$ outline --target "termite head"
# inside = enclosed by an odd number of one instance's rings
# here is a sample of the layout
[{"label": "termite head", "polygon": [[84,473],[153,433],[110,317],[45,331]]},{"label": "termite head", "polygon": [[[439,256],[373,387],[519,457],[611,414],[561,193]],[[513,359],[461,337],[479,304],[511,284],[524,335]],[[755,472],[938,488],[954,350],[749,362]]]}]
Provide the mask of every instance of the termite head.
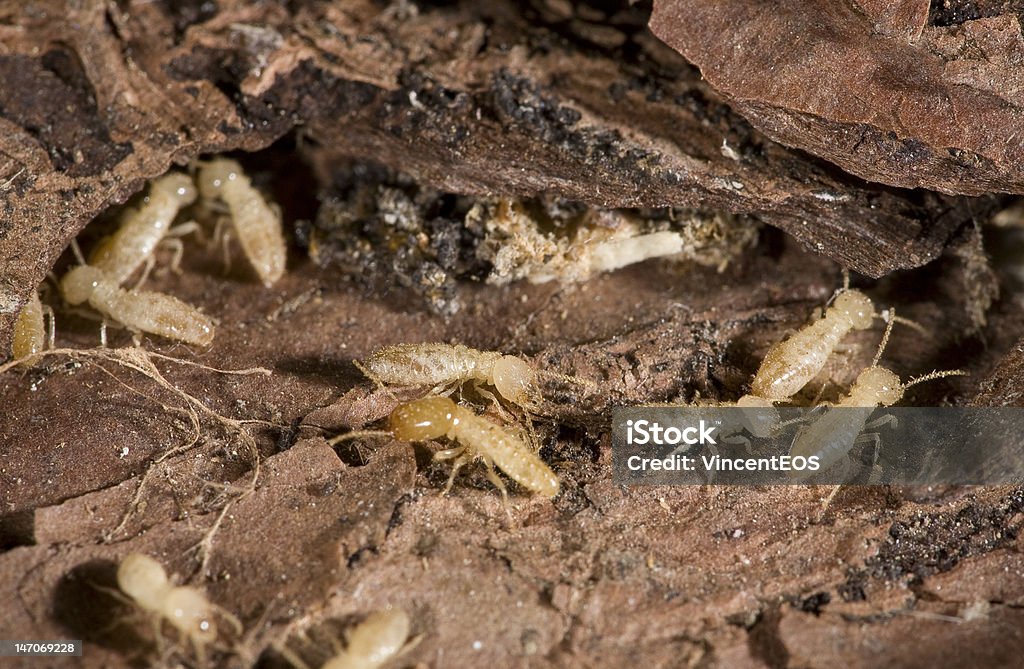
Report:
[{"label": "termite head", "polygon": [[526,407],[536,403],[537,375],[530,365],[521,359],[514,356],[503,356],[494,364],[491,376],[491,382],[501,396],[518,405]]},{"label": "termite head", "polygon": [[736,402],[736,406],[741,408],[756,409],[756,411],[744,412],[741,419],[744,425],[752,435],[758,438],[769,438],[776,432],[781,420],[778,413],[774,408],[774,401],[749,394],[743,396]]},{"label": "termite head", "polygon": [[[400,652],[409,635],[411,624],[408,616],[402,609],[387,609],[372,613],[349,634],[346,656],[349,660],[356,658],[366,658],[368,667],[370,658],[382,662]],[[345,669],[353,664],[349,662],[341,661],[334,664],[330,662],[323,665],[322,669]]]},{"label": "termite head", "polygon": [[200,170],[197,179],[200,194],[206,199],[214,199],[218,197],[221,190],[228,181],[239,179],[242,172],[241,167],[235,160],[217,159],[203,165]]},{"label": "termite head", "polygon": [[748,394],[741,397],[736,403],[736,407],[747,408],[772,408],[775,403],[771,400]]},{"label": "termite head", "polygon": [[139,604],[143,608],[150,611],[158,609],[161,605],[164,592],[168,584],[167,574],[161,564],[151,557],[137,553],[132,553],[123,559],[117,570],[117,582],[120,589]]},{"label": "termite head", "polygon": [[210,603],[202,593],[194,588],[182,586],[171,589],[167,594],[163,604],[162,609],[170,623],[184,635],[190,639],[197,648],[216,641],[217,635],[217,628],[213,618],[213,612]]},{"label": "termite head", "polygon": [[832,308],[845,315],[852,324],[853,328],[860,330],[866,329],[871,326],[875,313],[874,306],[871,300],[865,294],[855,290],[845,290],[836,297]]},{"label": "termite head", "polygon": [[186,206],[192,204],[196,199],[198,194],[195,186],[191,178],[184,174],[178,172],[174,172],[154,181],[151,188],[153,194],[164,194],[178,200],[180,206]]},{"label": "termite head", "polygon": [[390,429],[395,438],[404,441],[419,441],[436,438],[446,435],[456,420],[455,416],[456,406],[452,400],[446,397],[427,397],[397,407],[390,416]]},{"label": "termite head", "polygon": [[65,300],[72,305],[77,305],[86,301],[92,294],[97,286],[104,278],[101,270],[87,265],[81,265],[70,270],[62,279],[60,285],[61,292]]},{"label": "termite head", "polygon": [[850,398],[860,400],[857,405],[862,406],[891,406],[902,398],[904,391],[904,387],[899,377],[893,372],[883,367],[873,366],[861,372],[850,391]]}]

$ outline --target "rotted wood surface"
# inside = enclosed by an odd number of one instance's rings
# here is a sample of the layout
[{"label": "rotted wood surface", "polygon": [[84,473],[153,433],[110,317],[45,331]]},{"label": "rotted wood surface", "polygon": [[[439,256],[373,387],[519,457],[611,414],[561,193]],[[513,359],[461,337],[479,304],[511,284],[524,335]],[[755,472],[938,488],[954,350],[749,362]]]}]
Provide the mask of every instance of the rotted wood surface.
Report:
[{"label": "rotted wood surface", "polygon": [[[627,488],[612,484],[608,427],[612,407],[643,402],[737,399],[770,345],[807,321],[842,281],[833,257],[884,279],[854,281],[882,307],[894,307],[930,334],[897,327],[883,360],[903,377],[958,365],[970,374],[913,388],[910,404],[1021,405],[1020,250],[991,265],[984,250],[992,229],[960,225],[973,215],[981,223],[995,202],[873,187],[763,138],[720,101],[679,57],[652,40],[635,10],[539,4],[490,6],[347,3],[242,6],[182,3],[176,15],[159,3],[83,6],[6,14],[12,76],[33,71],[56,92],[18,113],[61,115],[58,96],[93,112],[93,125],[25,122],[18,157],[4,201],[16,211],[0,244],[5,289],[15,303],[29,293],[86,220],[174,162],[225,149],[257,150],[302,123],[297,140],[245,157],[255,179],[277,193],[290,222],[331,190],[334,164],[368,156],[454,193],[557,194],[603,205],[705,204],[756,214],[804,243],[771,229],[723,271],[655,261],[570,286],[457,282],[460,310],[449,318],[431,313],[411,291],[370,286],[346,272],[316,268],[294,243],[286,276],[270,291],[258,284],[239,257],[226,270],[220,252],[188,240],[182,275],[159,268],[147,287],[173,294],[219,318],[218,337],[208,351],[145,337],[145,349],[222,369],[265,368],[270,374],[229,375],[164,359],[153,360],[171,388],[107,360],[62,354],[0,377],[0,602],[0,628],[11,638],[84,638],[84,658],[23,666],[128,667],[154,663],[150,631],[120,603],[108,594],[119,559],[143,551],[239,617],[246,631],[212,652],[215,667],[287,666],[273,647],[325,618],[348,625],[387,605],[406,609],[421,643],[394,666],[654,667],[1009,666],[1024,652],[1021,491],[1008,487],[955,490],[846,489],[823,511],[827,488]],[[430,459],[439,446],[365,440],[331,450],[322,439],[347,429],[377,428],[396,400],[364,379],[352,363],[382,345],[415,341],[446,341],[522,355],[539,368],[580,377],[587,386],[545,381],[546,401],[535,424],[543,457],[562,478],[563,494],[550,502],[513,489],[509,512],[480,468],[470,467],[442,497],[448,466]],[[836,394],[872,359],[881,324],[852,336],[822,378]],[[88,351],[98,344],[97,324],[56,301],[59,346]],[[176,388],[230,422],[202,414],[198,433]],[[170,637],[166,664],[195,664],[187,647]],[[130,335],[113,330],[111,346],[128,346]],[[0,105],[10,121],[14,97]]]},{"label": "rotted wood surface", "polygon": [[873,0],[762,3],[752,0],[709,3],[698,0],[655,0],[651,25],[653,32],[699,67],[709,83],[758,129],[779,142],[811,152],[867,180],[907,188],[922,187],[955,194],[981,195],[990,192],[1024,193],[1024,147],[1018,134],[1024,118],[1020,61],[1024,56],[1020,9],[1016,3],[970,0],[881,2]]},{"label": "rotted wood surface", "polygon": [[[460,285],[463,310],[450,319],[427,313],[417,297],[398,290],[382,295],[293,255],[286,278],[267,291],[238,263],[225,275],[219,252],[190,247],[183,276],[159,271],[152,284],[219,316],[221,324],[213,349],[202,351],[147,338],[147,349],[224,369],[264,366],[272,375],[229,376],[169,361],[154,361],[169,382],[227,418],[267,421],[247,428],[257,439],[260,469],[251,493],[254,459],[237,433],[204,418],[199,441],[189,448],[193,433],[175,395],[119,365],[54,356],[28,372],[0,376],[6,416],[0,434],[0,540],[0,592],[6,602],[4,626],[13,636],[86,639],[86,655],[73,666],[117,667],[154,661],[146,625],[106,626],[128,610],[96,587],[111,587],[116,563],[132,550],[150,553],[242,620],[247,635],[226,638],[234,654],[216,653],[216,666],[285,666],[272,647],[323,618],[348,624],[385,605],[403,607],[424,639],[405,661],[433,666],[618,666],[638,658],[655,666],[678,666],[679,660],[711,666],[929,666],[949,656],[972,665],[1001,664],[1021,653],[1019,530],[1024,504],[1013,488],[935,491],[848,488],[823,512],[829,488],[623,488],[610,483],[609,410],[619,403],[738,397],[765,350],[827,299],[839,280],[835,265],[785,243],[760,246],[725,272],[653,262],[571,287]],[[590,387],[548,383],[538,431],[544,456],[562,479],[563,493],[552,503],[514,490],[510,521],[481,469],[470,468],[447,497],[440,496],[448,466],[430,462],[431,447],[368,441],[333,452],[321,439],[342,430],[375,426],[396,401],[363,379],[350,362],[383,345],[412,339],[457,341],[480,348],[523,353],[541,369],[580,376]],[[953,280],[946,294],[917,292],[956,274],[956,263],[862,286],[879,302],[922,324],[932,336],[897,328],[885,359],[904,377],[949,364],[952,350],[971,376],[916,388],[912,403],[971,402],[1023,329],[1018,300],[996,301],[979,336],[964,338],[971,306]],[[828,370],[835,388],[845,387],[872,356],[881,329],[861,332]],[[97,342],[96,322],[60,312],[59,345],[87,350]],[[128,345],[128,333],[112,332],[112,346]],[[177,660],[189,661],[185,647],[171,642]]]},{"label": "rotted wood surface", "polygon": [[339,3],[66,3],[50,0],[25,11],[15,2],[2,8],[0,69],[7,84],[0,94],[0,259],[0,345],[7,347],[14,315],[79,230],[106,207],[123,201],[149,179],[205,153],[262,148],[298,125],[304,137],[343,153],[374,159],[456,192],[531,195],[546,192],[605,206],[700,206],[755,214],[844,265],[873,277],[933,260],[959,224],[990,205],[871,186],[766,139],[724,104],[689,64],[645,30],[646,12],[627,3],[604,10],[543,3],[376,4],[367,0]]}]

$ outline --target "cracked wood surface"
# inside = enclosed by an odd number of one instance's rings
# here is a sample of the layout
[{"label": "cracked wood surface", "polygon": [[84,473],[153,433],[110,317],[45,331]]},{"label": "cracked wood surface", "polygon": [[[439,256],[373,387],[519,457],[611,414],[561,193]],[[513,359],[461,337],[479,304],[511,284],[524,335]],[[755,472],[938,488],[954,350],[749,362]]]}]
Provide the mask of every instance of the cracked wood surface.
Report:
[{"label": "cracked wood surface", "polygon": [[10,4],[2,12],[0,68],[7,85],[0,94],[0,259],[0,345],[6,350],[15,314],[80,229],[109,205],[121,202],[171,165],[213,152],[259,149],[297,126],[305,139],[354,156],[369,157],[456,192],[529,196],[545,192],[604,206],[701,206],[755,214],[850,268],[875,277],[934,259],[956,228],[989,204],[871,186],[766,139],[720,101],[690,65],[647,33],[640,8],[566,8],[556,3],[444,3],[436,7],[400,3],[383,8],[368,0],[345,3],[181,3],[110,3],[97,0],[73,4],[47,0],[24,12]]},{"label": "cracked wood surface", "polygon": [[1019,135],[1024,116],[1020,63],[1024,53],[1019,4],[998,2],[906,0],[891,2],[852,0],[842,2],[790,0],[768,4],[750,0],[709,3],[698,0],[655,0],[651,25],[653,32],[699,67],[710,84],[759,130],[785,145],[803,149],[867,180],[907,188],[927,188],[954,194],[978,195],[990,192],[1024,193],[1024,148]]},{"label": "cracked wood surface", "polygon": [[[146,347],[223,368],[267,366],[273,375],[231,376],[157,360],[167,379],[229,418],[266,420],[280,427],[251,425],[263,460],[254,492],[238,498],[252,477],[251,461],[236,433],[205,420],[198,443],[157,463],[166,452],[191,441],[191,428],[170,394],[116,365],[71,364],[65,356],[48,359],[33,370],[0,376],[7,416],[0,434],[0,594],[13,605],[4,612],[5,628],[20,636],[86,639],[85,667],[124,667],[149,649],[147,627],[131,622],[103,629],[126,609],[94,586],[112,586],[116,562],[130,551],[147,551],[241,619],[247,632],[217,662],[218,667],[283,666],[271,646],[324,619],[350,622],[388,604],[406,609],[423,640],[405,661],[433,666],[619,666],[639,659],[654,666],[678,666],[680,661],[711,666],[926,666],[937,657],[956,657],[969,664],[994,664],[1021,651],[1019,528],[1024,512],[1020,492],[1005,488],[941,491],[847,488],[822,512],[830,488],[622,488],[611,483],[608,414],[616,404],[695,397],[734,399],[741,393],[767,347],[825,302],[840,279],[834,265],[785,244],[760,246],[722,274],[652,262],[571,287],[460,285],[465,309],[449,321],[421,310],[415,296],[395,291],[382,296],[298,258],[273,292],[264,290],[241,267],[224,276],[218,252],[192,249],[181,277],[158,272],[153,288],[171,291],[221,317],[221,333],[208,352],[148,339]],[[381,344],[423,340],[455,340],[474,347],[524,353],[539,367],[588,379],[590,390],[550,384],[538,428],[543,455],[563,480],[563,493],[552,502],[514,491],[509,523],[498,495],[479,468],[468,468],[447,497],[440,496],[449,468],[429,461],[434,446],[367,440],[333,451],[319,437],[374,426],[397,402],[361,377],[351,363]],[[910,288],[953,273],[947,266],[862,286],[874,299],[923,324],[932,337],[897,328],[885,360],[905,376],[932,368],[955,346],[972,376],[915,388],[918,403],[966,403],[989,392],[988,377],[1023,329],[1016,297],[994,303],[982,333],[988,346],[965,345],[962,332],[971,322],[968,302],[944,310]],[[879,327],[850,338],[854,347],[828,370],[834,384],[844,386],[872,358]],[[60,345],[85,348],[96,343],[96,323],[61,312]],[[113,345],[128,344],[128,334],[113,332]]]},{"label": "cracked wood surface", "polygon": [[[622,488],[610,482],[609,411],[618,404],[739,397],[768,346],[805,322],[841,282],[837,266],[772,230],[724,272],[652,262],[573,286],[458,285],[463,310],[449,320],[426,312],[417,297],[397,288],[382,293],[292,254],[287,275],[267,292],[237,263],[226,272],[217,253],[190,245],[181,277],[158,271],[149,283],[220,318],[217,341],[205,351],[146,337],[146,348],[220,368],[267,367],[272,375],[232,376],[156,360],[167,380],[230,420],[252,419],[260,470],[240,433],[205,417],[197,436],[178,396],[121,367],[58,356],[0,377],[0,599],[0,626],[22,638],[83,638],[86,656],[61,666],[127,668],[152,659],[148,627],[130,618],[110,628],[127,610],[99,588],[113,586],[116,562],[130,551],[146,551],[242,620],[246,632],[215,657],[218,667],[285,667],[272,645],[328,618],[346,625],[385,605],[404,607],[422,641],[402,662],[432,666],[836,666],[930,666],[947,658],[968,665],[1000,664],[1021,654],[1021,493],[1014,489],[918,490],[847,488],[822,512],[827,488]],[[923,325],[929,337],[898,328],[884,359],[904,377],[957,363],[971,375],[914,388],[907,403],[1021,405],[1018,377],[1024,321],[1010,266],[991,268],[960,224],[993,204],[870,186],[765,139],[722,103],[685,62],[652,39],[634,12],[547,3],[403,7],[360,2],[239,5],[182,2],[176,15],[159,3],[40,3],[40,13],[4,13],[4,70],[40,90],[38,104],[19,108],[0,91],[0,114],[19,140],[0,193],[9,215],[0,225],[1,334],[12,312],[88,219],[176,161],[231,148],[255,151],[301,122],[301,140],[326,156],[369,156],[456,192],[557,193],[600,204],[704,203],[756,214],[815,249],[873,275],[919,264],[953,246],[927,267],[856,284],[878,302]],[[524,356],[539,367],[592,381],[586,389],[549,383],[537,426],[542,456],[563,479],[563,494],[550,502],[513,490],[510,521],[481,469],[470,467],[443,498],[448,466],[430,462],[439,445],[366,440],[332,450],[320,439],[343,429],[375,428],[397,400],[366,382],[351,363],[387,343],[447,340]],[[881,332],[857,332],[826,372],[836,392],[869,362]],[[327,185],[282,159],[278,150],[247,160],[286,185],[309,180],[291,199],[312,201]],[[58,345],[85,349],[98,343],[95,323],[57,305]],[[129,335],[112,331],[112,346],[128,345]]]}]

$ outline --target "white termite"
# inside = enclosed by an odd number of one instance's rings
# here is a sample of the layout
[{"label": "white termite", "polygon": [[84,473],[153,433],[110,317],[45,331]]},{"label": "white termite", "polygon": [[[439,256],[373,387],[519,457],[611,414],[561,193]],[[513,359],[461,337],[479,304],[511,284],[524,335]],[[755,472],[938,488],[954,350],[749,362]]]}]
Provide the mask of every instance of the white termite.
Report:
[{"label": "white termite", "polygon": [[535,410],[542,400],[538,379],[541,375],[571,383],[586,383],[572,377],[546,372],[539,373],[519,357],[488,351],[482,351],[458,344],[430,343],[414,343],[389,346],[378,349],[362,362],[356,361],[356,366],[370,379],[380,386],[431,386],[435,392],[450,390],[455,386],[469,381],[492,386],[502,398],[525,410]]},{"label": "white termite", "polygon": [[795,395],[821,372],[830,356],[845,336],[853,329],[862,330],[869,328],[875,316],[874,305],[866,295],[857,290],[843,289],[826,310],[823,317],[804,327],[789,337],[771,347],[765,356],[751,384],[751,395],[774,402],[786,401]]},{"label": "white termite", "polygon": [[117,282],[102,271],[89,265],[80,265],[70,270],[60,281],[60,290],[66,301],[73,306],[87,301],[94,309],[131,329],[154,334],[196,345],[206,346],[211,344],[214,336],[214,325],[211,319],[193,307],[169,295],[148,291],[121,289]]},{"label": "white termite", "polygon": [[159,641],[159,622],[165,621],[178,631],[179,635],[190,642],[201,665],[205,663],[206,648],[218,639],[218,631],[215,618],[219,616],[230,623],[237,633],[241,631],[241,624],[233,615],[210,602],[203,592],[193,587],[174,585],[161,564],[150,556],[133,552],[123,559],[117,570],[117,586],[144,612],[154,617]]},{"label": "white termite", "polygon": [[331,444],[366,435],[381,434],[403,441],[423,441],[445,437],[457,443],[457,447],[437,452],[434,457],[438,460],[454,459],[452,471],[444,491],[449,492],[459,469],[475,459],[481,459],[487,467],[487,476],[507,501],[507,489],[494,470],[495,466],[526,489],[551,499],[559,493],[560,479],[535,453],[524,441],[504,428],[455,403],[447,397],[431,396],[400,405],[390,414],[388,430],[381,432],[357,432],[344,434],[331,440]]},{"label": "white termite", "polygon": [[[378,669],[390,660],[400,656],[412,649],[418,643],[419,638],[408,641],[411,626],[408,615],[401,609],[391,608],[372,613],[348,632],[346,646],[342,649],[335,648],[335,654],[321,665],[321,669]],[[293,652],[285,647],[277,648],[287,660],[300,669],[309,669],[308,665]]]},{"label": "white termite", "polygon": [[[55,324],[52,309],[42,304],[36,291],[22,308],[16,321],[13,335],[12,348],[12,357],[16,360],[20,360],[22,366],[30,366],[38,360],[38,355],[48,346],[53,348]],[[48,314],[49,328],[47,332],[45,318]]]},{"label": "white termite", "polygon": [[89,264],[101,270],[118,285],[122,284],[144,263],[151,262],[156,248],[171,229],[171,225],[181,208],[190,205],[196,200],[197,192],[192,180],[184,173],[171,172],[151,182],[148,195],[140,208],[130,210],[123,215],[121,225],[116,232],[99,243],[90,257]]},{"label": "white termite", "polygon": [[904,384],[893,371],[877,365],[888,340],[894,323],[890,320],[872,364],[860,373],[847,395],[841,398],[827,413],[798,433],[790,449],[790,456],[819,457],[819,471],[824,471],[847,456],[857,441],[861,439],[869,418],[876,408],[892,406],[900,401],[908,388],[923,382],[952,376],[965,375],[963,370],[936,371],[913,379]]},{"label": "white termite", "polygon": [[197,179],[201,196],[210,201],[219,199],[226,204],[236,233],[245,254],[261,280],[268,287],[280,279],[285,270],[286,258],[286,246],[282,230],[281,214],[266,201],[260,192],[253,186],[237,161],[223,158],[218,158],[201,165]]}]

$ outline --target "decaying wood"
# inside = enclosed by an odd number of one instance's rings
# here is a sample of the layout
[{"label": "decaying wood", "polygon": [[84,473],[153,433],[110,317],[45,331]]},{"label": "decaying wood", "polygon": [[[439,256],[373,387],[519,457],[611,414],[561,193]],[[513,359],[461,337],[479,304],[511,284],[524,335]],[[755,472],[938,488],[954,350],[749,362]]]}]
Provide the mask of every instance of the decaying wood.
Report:
[{"label": "decaying wood", "polygon": [[[0,92],[0,149],[9,156],[0,196],[8,214],[0,223],[0,327],[86,221],[169,166],[207,152],[258,149],[295,129],[295,141],[249,157],[264,183],[291,193],[284,210],[336,195],[340,170],[367,158],[442,192],[523,196],[547,193],[601,206],[689,205],[742,211],[787,231],[763,230],[758,244],[722,268],[654,261],[571,285],[453,281],[461,310],[443,317],[400,286],[386,292],[316,266],[294,248],[286,275],[268,291],[241,268],[224,269],[219,251],[187,239],[182,275],[156,269],[148,283],[218,317],[218,338],[205,350],[147,337],[145,349],[226,369],[265,366],[272,374],[228,375],[162,358],[155,363],[168,386],[99,355],[55,355],[0,379],[0,628],[17,638],[84,638],[83,667],[129,667],[157,659],[148,628],[105,592],[124,554],[144,551],[242,620],[246,633],[214,653],[213,667],[285,667],[274,646],[327,619],[345,629],[378,608],[401,606],[421,641],[402,662],[427,666],[931,666],[954,659],[967,667],[1009,664],[1023,653],[1022,493],[1005,487],[963,491],[844,488],[824,511],[819,487],[628,487],[612,482],[608,422],[616,405],[742,396],[767,348],[808,321],[842,283],[836,260],[884,279],[853,284],[925,329],[895,328],[884,361],[904,378],[957,364],[970,374],[912,388],[907,404],[1020,404],[1024,319],[1011,277],[1021,273],[1019,259],[987,260],[985,214],[994,203],[872,186],[765,138],[722,102],[683,60],[651,37],[634,3],[376,3],[96,2],[65,5],[51,0],[26,11],[0,11],[0,68],[14,84]],[[550,373],[534,425],[541,456],[562,479],[562,494],[550,502],[511,488],[509,516],[482,467],[468,465],[443,497],[449,467],[430,458],[441,445],[362,439],[332,450],[322,439],[347,430],[375,429],[400,400],[366,380],[353,364],[381,346],[412,341],[448,341],[518,355]],[[851,334],[807,393],[833,400],[871,360],[883,327]],[[97,324],[56,304],[60,346],[96,353]],[[920,19],[920,5],[864,2],[886,35]],[[166,664],[196,665],[187,648],[169,638]],[[182,393],[210,411],[193,424]],[[111,329],[111,346],[128,346],[131,334]]]},{"label": "decaying wood", "polygon": [[0,31],[4,47],[0,60],[5,86],[0,95],[0,199],[4,211],[0,237],[0,346],[6,347],[17,310],[83,225],[112,203],[121,202],[147,179],[202,153],[261,148],[299,124],[305,137],[339,153],[370,157],[454,192],[529,195],[547,192],[603,206],[701,206],[755,214],[847,266],[873,276],[928,262],[967,215],[963,203],[931,194],[883,190],[849,178],[765,139],[720,101],[688,64],[646,32],[641,10],[575,15],[561,5],[463,2],[428,8],[402,2],[383,7],[374,2],[274,4],[65,3],[51,0],[26,13],[12,7]]},{"label": "decaying wood", "polygon": [[711,3],[694,0],[655,0],[651,26],[654,33],[697,65],[707,79],[753,125],[778,142],[810,152],[868,180],[906,188],[924,187],[948,193],[976,195],[992,192],[1024,193],[1024,147],[1019,134],[1024,118],[1024,82],[1019,64],[1024,55],[1019,9],[1014,3],[961,1],[931,2],[927,0],[829,2],[733,0]]},{"label": "decaying wood", "polygon": [[[182,277],[157,272],[150,282],[221,316],[220,332],[210,351],[190,350],[153,338],[146,346],[225,368],[264,366],[274,374],[232,377],[160,360],[167,380],[226,416],[270,421],[250,427],[259,441],[263,467],[253,492],[238,497],[253,475],[236,436],[204,423],[199,443],[165,458],[191,441],[191,430],[172,397],[147,379],[113,365],[77,365],[63,355],[0,378],[5,414],[0,436],[0,597],[11,604],[0,617],[12,634],[87,640],[86,667],[123,667],[154,653],[145,624],[106,625],[126,611],[94,586],[112,586],[115,564],[129,551],[147,552],[243,620],[247,635],[231,654],[218,654],[216,667],[276,666],[272,644],[323,618],[350,621],[389,605],[405,608],[422,640],[407,661],[435,666],[621,666],[637,656],[670,667],[682,657],[716,666],[772,664],[781,653],[816,667],[859,662],[891,666],[941,646],[971,665],[1019,651],[1020,598],[1024,588],[1016,578],[1021,500],[1010,491],[995,488],[919,500],[879,488],[843,490],[825,515],[821,488],[623,487],[612,483],[606,433],[610,410],[623,403],[735,398],[743,393],[768,345],[804,323],[840,283],[835,264],[783,243],[777,254],[757,253],[724,271],[656,264],[603,275],[579,286],[459,284],[464,309],[450,320],[423,310],[414,296],[370,294],[307,263],[296,263],[271,292],[239,275],[220,276],[219,253],[190,244]],[[539,368],[585,378],[590,387],[544,381],[547,400],[536,426],[544,457],[563,480],[563,493],[552,503],[513,490],[511,524],[481,467],[466,467],[448,497],[440,496],[449,467],[430,461],[430,447],[365,440],[334,453],[320,437],[379,425],[397,401],[362,377],[351,363],[380,346],[410,340],[457,341],[476,348],[520,353]],[[880,302],[919,322],[932,336],[896,329],[885,360],[906,377],[947,363],[950,350],[972,375],[917,387],[919,403],[968,402],[1022,325],[1013,309],[992,308],[984,329],[988,349],[962,337],[970,309],[908,288],[931,280],[898,275],[885,283],[861,286]],[[850,338],[851,348],[827,370],[833,392],[869,363],[881,332],[881,324]],[[74,349],[95,346],[97,324],[61,313],[60,342]],[[202,555],[198,549],[228,500],[232,503]],[[822,647],[820,633],[850,645]],[[126,332],[111,332],[112,345],[128,344]]]}]

